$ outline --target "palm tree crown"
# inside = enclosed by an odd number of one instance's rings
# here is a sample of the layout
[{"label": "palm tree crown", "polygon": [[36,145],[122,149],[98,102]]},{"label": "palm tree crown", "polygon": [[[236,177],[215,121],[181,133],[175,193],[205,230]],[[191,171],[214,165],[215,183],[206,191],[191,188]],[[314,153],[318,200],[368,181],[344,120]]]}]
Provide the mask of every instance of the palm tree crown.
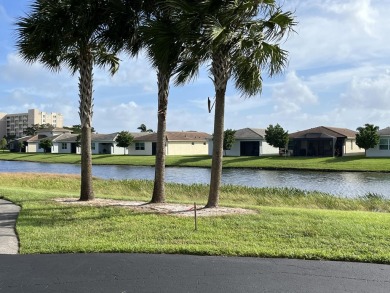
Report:
[{"label": "palm tree crown", "polygon": [[107,27],[107,23],[110,18],[108,6],[111,1],[105,0],[85,0],[81,1],[71,0],[36,0],[31,7],[32,12],[26,16],[20,18],[16,24],[18,37],[17,46],[22,57],[27,63],[40,62],[50,69],[56,71],[60,70],[62,65],[67,66],[74,74],[79,71],[79,114],[82,128],[81,163],[81,183],[80,200],[89,200],[94,198],[92,183],[91,133],[93,109],[93,66],[109,66],[110,71],[113,75],[118,68],[119,60],[114,52],[109,52],[103,42]]},{"label": "palm tree crown", "polygon": [[240,92],[242,96],[252,96],[260,93],[262,88],[262,72],[266,72],[270,76],[282,72],[287,62],[287,52],[281,49],[278,44],[295,24],[294,18],[291,12],[284,12],[276,4],[275,0],[252,1],[246,0],[241,1],[231,0],[207,0],[201,1],[196,4],[191,0],[167,0],[167,5],[175,10],[179,24],[177,26],[180,30],[186,45],[180,65],[177,69],[176,83],[181,84],[191,79],[197,74],[200,64],[212,61],[209,65],[210,77],[214,84],[216,100],[215,109],[213,155],[209,199],[206,207],[216,207],[218,202],[222,168],[225,96],[228,79],[233,78],[235,86]]}]

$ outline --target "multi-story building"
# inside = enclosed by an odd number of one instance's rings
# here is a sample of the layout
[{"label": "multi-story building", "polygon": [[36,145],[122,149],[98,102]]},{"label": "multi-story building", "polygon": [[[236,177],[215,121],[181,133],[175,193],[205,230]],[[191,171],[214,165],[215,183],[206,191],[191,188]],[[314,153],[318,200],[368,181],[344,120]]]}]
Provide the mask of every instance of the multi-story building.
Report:
[{"label": "multi-story building", "polygon": [[0,113],[0,138],[4,137],[2,136],[14,135],[18,138],[24,136],[24,133],[27,127],[30,127],[35,124],[50,124],[54,127],[63,127],[63,115],[59,113],[51,113],[41,112],[37,109],[29,109],[28,113],[8,114],[4,113]]}]

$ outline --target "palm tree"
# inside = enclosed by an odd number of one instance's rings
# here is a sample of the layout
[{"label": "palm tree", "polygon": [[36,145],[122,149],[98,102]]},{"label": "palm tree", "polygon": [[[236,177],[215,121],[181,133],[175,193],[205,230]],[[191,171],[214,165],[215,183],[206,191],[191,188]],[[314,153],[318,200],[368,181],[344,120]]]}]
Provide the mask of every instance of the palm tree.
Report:
[{"label": "palm tree", "polygon": [[61,1],[55,0],[36,0],[31,7],[32,12],[24,17],[20,17],[16,23],[18,36],[17,45],[19,52],[26,62],[31,63],[38,61],[53,71],[59,71],[62,65],[69,67],[73,74],[79,72],[79,113],[82,130],[81,151],[81,181],[80,200],[90,200],[94,198],[92,179],[91,133],[93,109],[93,69],[94,65],[102,67],[108,65],[111,73],[115,73],[118,67],[119,60],[113,52],[108,51],[101,41],[106,31],[110,16],[108,12],[108,0],[87,0],[79,1],[65,0]]},{"label": "palm tree", "polygon": [[151,133],[154,131],[151,129],[147,129],[147,128],[145,124],[141,124],[137,129],[141,131],[142,132],[146,132]]},{"label": "palm tree", "polygon": [[157,114],[158,118],[155,169],[154,188],[151,203],[165,202],[165,155],[166,133],[166,121],[170,80],[178,65],[180,55],[183,49],[180,41],[180,37],[172,19],[169,10],[163,9],[160,5],[156,5],[156,8],[153,14],[144,24],[140,30],[143,42],[143,46],[146,50],[147,56],[152,65],[157,70],[158,90],[158,110]]},{"label": "palm tree", "polygon": [[261,1],[205,0],[195,5],[191,0],[167,0],[169,7],[176,8],[181,20],[179,27],[186,41],[186,57],[177,70],[178,74],[176,83],[181,84],[192,78],[198,71],[197,64],[211,60],[209,71],[214,85],[216,98],[215,109],[212,163],[209,195],[206,207],[211,208],[218,206],[222,169],[225,96],[228,81],[233,77],[236,87],[244,97],[249,97],[260,93],[262,88],[262,72],[266,71],[270,77],[282,71],[287,63],[287,51],[281,49],[278,44],[295,24],[292,12],[284,12],[276,4],[274,0]]}]

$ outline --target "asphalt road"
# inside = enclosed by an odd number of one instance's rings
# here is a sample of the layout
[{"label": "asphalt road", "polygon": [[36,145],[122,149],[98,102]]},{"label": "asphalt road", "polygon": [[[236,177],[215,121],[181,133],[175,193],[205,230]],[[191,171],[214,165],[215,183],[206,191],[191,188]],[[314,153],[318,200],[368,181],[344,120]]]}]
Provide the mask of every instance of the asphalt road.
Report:
[{"label": "asphalt road", "polygon": [[0,255],[0,292],[121,292],[241,292],[371,292],[390,292],[390,266],[385,265],[341,262],[294,260],[290,259],[273,259],[230,257],[191,256],[187,255],[119,254],[64,254],[62,255]]}]

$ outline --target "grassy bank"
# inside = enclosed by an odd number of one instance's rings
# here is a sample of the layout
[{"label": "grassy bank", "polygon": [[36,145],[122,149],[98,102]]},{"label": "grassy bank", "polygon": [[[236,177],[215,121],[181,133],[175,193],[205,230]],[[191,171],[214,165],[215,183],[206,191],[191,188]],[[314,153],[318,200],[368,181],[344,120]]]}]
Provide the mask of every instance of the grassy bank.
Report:
[{"label": "grassy bank", "polygon": [[[390,172],[390,160],[387,158],[367,158],[362,156],[346,157],[324,157],[318,158],[296,157],[286,157],[273,156],[269,157],[225,157],[223,163],[224,168],[253,168],[276,169],[298,169],[317,170],[340,171],[363,171]],[[76,164],[80,163],[80,155],[72,154],[52,154],[0,153],[0,160],[14,160],[40,162],[55,163],[67,163]],[[147,166],[153,166],[155,162],[155,156],[135,156],[93,155],[93,164],[101,164]],[[166,166],[211,167],[211,156],[167,156],[166,161]]]},{"label": "grassy bank", "polygon": [[[252,188],[229,186],[222,187],[221,205],[246,207],[258,212],[253,215],[237,215],[218,217],[199,218],[198,231],[194,231],[193,219],[167,215],[150,214],[118,207],[94,207],[67,205],[54,202],[54,198],[63,197],[78,198],[79,177],[62,175],[0,174],[0,196],[23,206],[16,226],[21,244],[21,253],[117,252],[184,253],[214,255],[232,255],[361,261],[371,262],[390,263],[390,214],[386,213],[390,210],[389,201],[374,197],[355,199],[343,199],[319,193],[306,193],[293,189]],[[149,201],[153,184],[149,181],[117,181],[95,179],[94,183],[97,197],[127,200]],[[207,185],[193,185],[167,184],[167,199],[172,202],[191,203],[196,202],[200,206],[206,202]]]}]

